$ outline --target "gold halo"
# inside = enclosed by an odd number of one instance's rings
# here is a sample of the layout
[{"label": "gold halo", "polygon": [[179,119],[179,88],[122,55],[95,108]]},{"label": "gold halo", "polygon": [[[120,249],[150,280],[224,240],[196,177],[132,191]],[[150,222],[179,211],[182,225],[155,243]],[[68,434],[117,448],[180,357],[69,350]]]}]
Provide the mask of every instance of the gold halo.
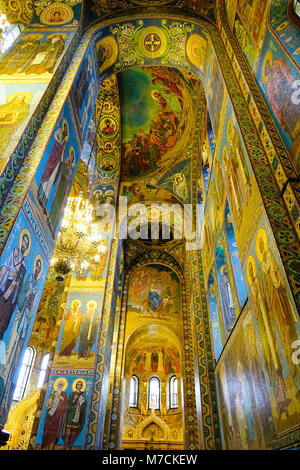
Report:
[{"label": "gold halo", "polygon": [[23,37],[22,40],[25,41],[38,40],[43,38],[43,34],[37,33],[39,34],[33,33],[35,34],[29,34]]},{"label": "gold halo", "polygon": [[12,5],[12,4],[14,0],[9,0],[9,8],[13,11],[17,12],[19,9],[19,5],[16,5],[15,9]]},{"label": "gold halo", "polygon": [[81,392],[84,392],[87,386],[87,383],[85,379],[81,378],[78,378],[74,380],[72,384],[72,389],[75,393],[76,389],[76,386],[78,382],[82,382],[83,386],[81,390]]},{"label": "gold halo", "polygon": [[261,250],[259,243],[260,240],[262,240],[264,244],[264,251],[265,253],[268,249],[268,242],[266,233],[264,229],[264,228],[261,227],[258,231],[256,241],[256,250],[257,256],[260,262],[264,261],[263,260],[263,253]]},{"label": "gold halo", "polygon": [[265,71],[266,63],[269,62],[270,62],[270,66],[272,66],[273,60],[272,50],[268,50],[264,58],[262,69],[262,78],[264,83],[267,83],[268,79],[268,75],[266,75]]},{"label": "gold halo", "polygon": [[255,260],[252,254],[251,253],[248,257],[247,263],[247,267],[246,269],[247,273],[247,277],[249,285],[251,286],[252,284],[252,279],[249,272],[249,265],[251,264],[253,268],[253,274],[255,279],[256,277],[256,267]]},{"label": "gold halo", "polygon": [[24,96],[25,100],[26,103],[32,100],[33,96],[34,96],[32,93],[24,91],[20,91],[22,92],[17,92],[13,93],[6,97],[6,101],[8,104],[12,102],[16,97],[20,96]]},{"label": "gold halo", "polygon": [[75,165],[76,159],[76,155],[75,150],[73,146],[71,146],[69,152],[69,159],[71,155],[72,150],[73,151],[74,157],[73,161],[71,163],[72,167],[76,166]]},{"label": "gold halo", "polygon": [[188,38],[186,46],[187,56],[190,62],[196,67],[202,69],[205,58],[205,52],[202,57],[198,54],[195,51],[195,47],[200,48],[202,51],[207,45],[207,40],[203,37],[198,34],[194,33]]},{"label": "gold halo", "polygon": [[82,303],[79,299],[75,299],[70,303],[70,307],[73,308],[74,303],[77,302],[79,304],[78,308],[80,308],[82,304]]},{"label": "gold halo", "polygon": [[65,138],[66,143],[69,139],[69,125],[67,119],[64,118],[62,122],[61,128],[63,129],[65,123],[67,126],[67,131],[68,129],[67,136]]},{"label": "gold halo", "polygon": [[27,257],[31,250],[31,248],[32,240],[30,231],[29,231],[26,227],[22,229],[19,236],[19,249],[21,249],[21,245],[22,239],[24,234],[27,234],[29,241],[28,249],[27,249],[23,255],[25,257]]},{"label": "gold halo", "polygon": [[43,273],[44,261],[41,255],[42,254],[37,254],[35,257],[33,265],[34,273],[35,271],[35,269],[37,261],[40,260],[41,262],[41,270],[36,280],[39,280],[41,277]]},{"label": "gold halo", "polygon": [[[40,21],[42,24],[49,25],[63,25],[70,22],[73,18],[74,16],[74,12],[72,8],[62,3],[57,3],[57,2],[47,7],[43,11],[40,16]],[[64,15],[61,21],[52,21],[51,18],[52,11],[58,11]]]},{"label": "gold halo", "polygon": [[105,70],[113,65],[116,61],[118,57],[119,52],[118,48],[118,44],[114,36],[108,36],[100,40],[97,44],[97,52],[101,45],[104,49],[110,48],[111,52],[111,53],[109,57],[105,58],[104,62],[100,66],[100,73],[101,73]]},{"label": "gold halo", "polygon": [[57,32],[57,33],[52,34],[47,37],[47,39],[51,39],[51,38],[56,36],[60,36],[64,39],[65,39],[69,36],[67,34],[63,33],[61,33]]},{"label": "gold halo", "polygon": [[159,101],[159,98],[155,96],[153,95],[158,93],[160,96],[161,92],[160,94],[159,90],[155,89],[151,91],[151,96],[154,101]]},{"label": "gold halo", "polygon": [[53,386],[53,388],[56,392],[57,388],[58,382],[61,381],[65,384],[64,385],[62,389],[64,391],[66,390],[68,386],[68,382],[66,378],[64,377],[59,377],[54,381]]},{"label": "gold halo", "polygon": [[98,303],[94,300],[90,300],[88,303],[87,301],[86,308],[89,309],[89,307],[93,304],[95,308],[96,309],[98,305]]},{"label": "gold halo", "polygon": [[223,264],[225,265],[222,265],[220,269],[220,273],[223,274],[224,272],[225,267],[227,267],[227,264]]},{"label": "gold halo", "polygon": [[181,174],[179,174],[175,176],[174,180],[176,184],[181,183],[183,180],[183,178]]}]

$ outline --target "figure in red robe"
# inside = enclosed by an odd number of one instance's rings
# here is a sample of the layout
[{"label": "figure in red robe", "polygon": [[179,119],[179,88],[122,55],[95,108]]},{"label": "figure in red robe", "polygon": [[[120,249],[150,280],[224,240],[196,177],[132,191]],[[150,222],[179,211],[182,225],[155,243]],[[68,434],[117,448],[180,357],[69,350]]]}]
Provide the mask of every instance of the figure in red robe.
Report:
[{"label": "figure in red robe", "polygon": [[53,450],[59,438],[65,413],[67,406],[68,401],[67,396],[63,389],[65,384],[63,380],[59,380],[57,384],[57,390],[54,389],[50,397],[47,402],[47,411],[45,420],[43,433],[42,440],[41,449],[48,450]]}]

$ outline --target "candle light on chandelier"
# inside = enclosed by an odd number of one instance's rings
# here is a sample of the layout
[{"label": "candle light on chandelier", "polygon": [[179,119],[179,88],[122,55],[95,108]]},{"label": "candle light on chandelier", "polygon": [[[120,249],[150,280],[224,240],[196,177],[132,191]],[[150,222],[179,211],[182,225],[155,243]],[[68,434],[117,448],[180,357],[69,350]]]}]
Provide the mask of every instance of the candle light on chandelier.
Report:
[{"label": "candle light on chandelier", "polygon": [[94,221],[94,207],[89,200],[85,198],[81,195],[69,198],[60,229],[54,254],[51,263],[58,275],[57,280],[64,280],[62,279],[73,270],[77,276],[86,276],[90,270],[96,270],[107,250],[105,242],[101,240],[101,236],[97,229],[97,225]]}]

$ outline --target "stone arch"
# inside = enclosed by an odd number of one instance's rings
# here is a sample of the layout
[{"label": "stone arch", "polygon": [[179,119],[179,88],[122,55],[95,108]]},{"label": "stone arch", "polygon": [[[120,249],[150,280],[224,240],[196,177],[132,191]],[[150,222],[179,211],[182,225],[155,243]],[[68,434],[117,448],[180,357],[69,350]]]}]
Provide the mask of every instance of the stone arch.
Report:
[{"label": "stone arch", "polygon": [[[298,236],[292,213],[293,207],[291,200],[298,206],[292,183],[288,185],[284,198],[279,194],[288,176],[295,176],[283,146],[271,145],[266,141],[261,142],[259,128],[256,119],[261,110],[264,111],[262,103],[254,88],[250,88],[250,96],[253,101],[253,106],[249,109],[246,96],[240,88],[230,62],[223,45],[220,34],[214,24],[208,20],[192,16],[181,19],[181,13],[170,13],[168,17],[169,25],[174,35],[172,44],[175,49],[169,48],[170,56],[162,56],[165,65],[182,68],[188,65],[190,70],[201,76],[199,62],[195,64],[188,62],[184,51],[184,60],[175,60],[176,56],[173,51],[180,47],[185,50],[186,42],[180,43],[176,34],[177,28],[181,27],[187,41],[192,34],[199,34],[199,29],[205,32],[208,41],[211,41],[217,54],[217,58],[243,139],[267,212],[289,280],[292,287],[295,274],[291,268],[296,254],[291,253],[288,241],[284,239],[283,232],[287,225],[282,226],[282,230],[278,230],[278,221],[274,219],[274,208],[269,203],[270,185],[285,212],[289,230]],[[69,93],[72,82],[75,76],[72,70],[77,71],[83,55],[89,45],[95,47],[100,38],[108,36],[114,26],[116,35],[120,30],[120,25],[128,23],[128,18],[125,14],[115,17],[104,24],[100,22],[91,26],[84,35],[78,49],[66,74],[69,78],[67,85],[61,85],[57,92],[61,100],[54,100],[45,118],[36,135],[36,142],[44,142],[38,146],[33,143],[23,161],[18,176],[18,180],[12,181],[9,189],[14,196],[11,202],[17,210],[10,214],[5,213],[5,206],[7,193],[3,188],[2,197],[3,204],[0,210],[0,215],[5,218],[5,227],[3,227],[0,247],[2,251],[15,221],[15,215],[22,206],[29,187],[32,182],[42,155],[53,130],[53,123],[59,118],[59,112]],[[150,62],[148,56],[146,62],[139,54],[134,60],[124,57],[116,63],[119,70]],[[264,186],[262,179],[261,166],[266,166],[266,172],[270,173],[268,188]],[[129,22],[138,21],[150,21],[146,15],[133,14]],[[102,80],[108,75],[117,71],[115,67],[110,67],[97,79]],[[243,78],[247,86],[248,74],[243,69]],[[162,19],[152,15],[151,20],[152,24]],[[274,175],[273,163],[275,159],[278,164]],[[156,58],[151,61],[151,65],[159,63]],[[267,126],[272,126],[271,122],[267,120]],[[277,139],[278,134],[271,134]],[[141,24],[137,24],[137,28],[141,28]],[[295,300],[300,302],[300,296]],[[244,117],[247,109],[247,118]],[[30,172],[27,171],[30,163]],[[164,29],[167,23],[163,24]]]},{"label": "stone arch", "polygon": [[168,440],[169,438],[170,431],[168,425],[159,417],[154,414],[152,414],[138,425],[136,432],[137,432],[137,438],[140,439],[145,439],[144,434],[145,430],[150,426],[154,424],[161,430],[163,434],[160,438],[162,440]]},{"label": "stone arch", "polygon": [[[194,365],[194,356],[195,352],[191,335],[190,321],[189,312],[187,307],[186,286],[186,281],[181,267],[173,257],[164,251],[155,249],[147,251],[136,258],[130,265],[125,274],[125,279],[122,302],[118,348],[118,352],[116,360],[116,368],[119,372],[118,377],[115,378],[114,389],[115,391],[113,399],[112,408],[114,411],[110,425],[108,448],[120,448],[121,444],[121,438],[120,431],[122,411],[122,395],[124,391],[122,387],[123,381],[123,373],[122,368],[125,358],[125,332],[128,297],[128,288],[131,275],[138,268],[148,264],[159,265],[163,265],[173,270],[181,283],[182,337],[182,371],[184,395],[184,403],[188,410],[184,417],[184,423],[185,429],[191,429],[187,434],[186,448],[193,449],[203,447],[201,434],[202,424],[198,421],[201,410],[197,408],[193,375]],[[151,251],[155,256],[151,256]]]},{"label": "stone arch", "polygon": [[[210,32],[211,36],[214,39],[216,48],[218,48],[218,59],[220,62],[220,57],[224,59],[224,63],[221,64],[221,70],[229,84],[230,96],[236,112],[239,118],[239,124],[242,129],[243,138],[246,144],[248,144],[247,149],[251,155],[252,165],[263,164],[268,170],[272,163],[265,159],[264,143],[258,144],[259,148],[254,149],[251,140],[258,135],[257,129],[252,126],[254,113],[248,118],[242,122],[243,113],[248,110],[248,106],[244,107],[246,100],[235,77],[228,58],[226,52],[222,52],[223,43],[219,35],[212,24],[207,23],[203,20]],[[24,201],[26,192],[29,187],[38,165],[41,153],[35,148],[31,148],[28,156],[27,163],[32,163],[31,172],[25,176],[25,172],[20,171],[20,181],[23,177],[24,190],[20,197],[14,201],[17,212],[21,208]],[[270,177],[273,185],[272,189],[276,192],[277,199],[276,203],[282,204],[282,198],[279,197],[280,190],[283,185],[285,175],[285,171],[288,166],[288,160],[285,159],[285,155],[279,143],[279,151],[275,150],[271,158],[275,161],[276,154],[279,154],[279,160],[281,173],[278,171],[275,176],[272,172]],[[291,246],[286,250],[288,243],[284,239],[280,239],[280,231],[277,224],[282,223],[279,221],[274,222],[272,226],[274,232],[279,234],[277,240],[280,245],[281,253],[286,267],[293,262],[293,252],[291,256]],[[45,125],[38,137],[41,141],[45,135],[46,137],[45,143],[53,130],[53,126],[49,128],[50,115],[48,115],[49,120],[44,122]],[[68,91],[64,90],[62,86],[60,90],[59,100],[55,102],[50,111],[53,113],[55,106],[62,106],[68,95]],[[4,246],[15,219],[14,215],[8,219],[7,226],[8,230],[5,236],[2,240],[1,249]],[[93,35],[99,27],[98,25],[95,30],[85,36],[81,45],[83,49],[93,40]],[[292,231],[295,231],[293,225],[289,219],[288,213],[294,205],[288,202],[288,208],[283,215],[287,217],[284,222],[288,228],[292,227]],[[74,62],[74,70],[69,75],[70,80],[74,79],[75,69],[79,65],[80,59],[80,53]],[[267,187],[265,193],[262,188],[263,197],[268,209],[269,205],[268,192],[271,188]],[[255,176],[262,187],[264,182],[261,174],[257,171]],[[14,181],[12,184],[12,189],[16,189],[18,182]],[[247,81],[249,78],[248,76],[244,84],[248,94]],[[294,274],[290,272],[290,280],[292,283]],[[273,221],[274,220],[270,210],[269,215]],[[250,93],[250,98],[253,99],[253,91],[251,88],[252,96]],[[173,15],[172,19],[176,20],[176,15]],[[254,96],[259,102],[260,97]],[[271,209],[274,209],[274,206],[270,205]],[[54,114],[54,119],[58,116]],[[290,174],[294,173],[290,170]],[[1,211],[1,215],[5,214]],[[254,104],[257,102],[254,99]],[[257,108],[254,112],[257,113]],[[46,131],[49,131],[48,135]]]}]

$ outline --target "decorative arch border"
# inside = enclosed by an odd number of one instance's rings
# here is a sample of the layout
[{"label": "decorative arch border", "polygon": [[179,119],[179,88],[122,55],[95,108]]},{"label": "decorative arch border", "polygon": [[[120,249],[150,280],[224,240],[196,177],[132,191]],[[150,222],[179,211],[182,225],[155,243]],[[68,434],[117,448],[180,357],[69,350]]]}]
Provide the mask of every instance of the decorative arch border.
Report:
[{"label": "decorative arch border", "polygon": [[158,416],[154,415],[150,415],[150,416],[137,426],[137,430],[136,431],[138,440],[139,439],[143,439],[142,435],[147,426],[152,424],[153,423],[157,425],[162,430],[164,434],[162,438],[162,440],[169,440],[170,430],[167,424]]},{"label": "decorative arch border", "polygon": [[[220,33],[213,23],[208,20],[191,15],[191,18],[183,17],[182,11],[175,14],[167,13],[163,21],[153,13],[145,20],[164,22],[163,27],[169,29],[172,40],[170,52],[181,51],[181,58],[176,60],[176,54],[169,54],[164,64],[171,66],[193,71],[201,78],[201,71],[188,61],[185,48],[187,39],[192,32],[204,31],[212,40],[228,92],[261,194],[285,269],[290,284],[298,306],[300,306],[300,277],[295,268],[298,262],[299,250],[298,240],[300,235],[300,207],[296,196],[297,184],[288,182],[284,195],[280,193],[288,178],[296,176],[283,143],[267,109],[254,78],[227,23],[223,0],[218,1],[218,13],[223,25]],[[87,30],[68,70],[65,77],[69,79],[62,82],[45,118],[36,135],[36,139],[31,146],[22,164],[17,178],[11,181],[10,192],[6,197],[0,211],[0,235],[0,250],[3,249],[16,217],[22,205],[54,126],[59,116],[59,112],[69,93],[76,71],[85,51],[92,41],[96,48],[96,42],[108,34],[110,27],[116,34],[117,38],[125,40],[127,47],[132,46],[134,34],[131,27],[134,21],[143,21],[143,16],[135,14],[128,18],[125,14],[100,22]],[[127,56],[122,58],[122,65],[119,70],[134,67],[141,64],[141,59],[137,55],[132,60]],[[117,71],[113,66],[103,73],[102,79]],[[148,63],[154,65],[162,65],[156,58]],[[13,204],[14,210],[8,212],[8,206]],[[121,55],[122,49],[118,46],[118,59]]]},{"label": "decorative arch border", "polygon": [[197,408],[195,392],[194,365],[194,348],[191,325],[190,313],[188,307],[188,294],[184,274],[177,262],[171,255],[163,251],[155,249],[143,253],[136,258],[129,267],[126,272],[123,293],[121,311],[119,335],[117,348],[118,352],[116,360],[116,373],[113,391],[112,410],[108,442],[108,449],[121,449],[122,412],[123,378],[123,372],[122,367],[124,358],[125,344],[125,332],[128,296],[128,289],[131,276],[134,271],[144,265],[155,264],[163,265],[173,270],[177,275],[181,285],[181,296],[183,323],[182,371],[184,391],[184,407],[185,411],[184,416],[185,438],[185,448],[191,450],[203,448],[203,444],[197,416]]},{"label": "decorative arch border", "polygon": [[[180,337],[179,339],[177,333],[173,328],[173,327],[167,324],[162,322],[161,324],[160,322],[160,326],[162,326],[166,329],[170,330],[178,342],[177,347],[181,347],[180,344]],[[142,329],[144,325],[147,326],[147,322],[143,325],[136,326],[138,327],[134,328],[126,340],[124,344],[124,349],[126,350],[128,346],[130,339],[133,335],[135,333],[140,329]],[[168,265],[163,265],[166,266],[172,270],[172,268]],[[135,270],[135,269],[133,269],[132,269],[131,273],[132,275]],[[177,271],[173,270],[176,275],[177,275]],[[137,269],[141,267],[142,266],[139,266],[136,268]],[[152,263],[153,262],[149,263],[152,264]]]}]

